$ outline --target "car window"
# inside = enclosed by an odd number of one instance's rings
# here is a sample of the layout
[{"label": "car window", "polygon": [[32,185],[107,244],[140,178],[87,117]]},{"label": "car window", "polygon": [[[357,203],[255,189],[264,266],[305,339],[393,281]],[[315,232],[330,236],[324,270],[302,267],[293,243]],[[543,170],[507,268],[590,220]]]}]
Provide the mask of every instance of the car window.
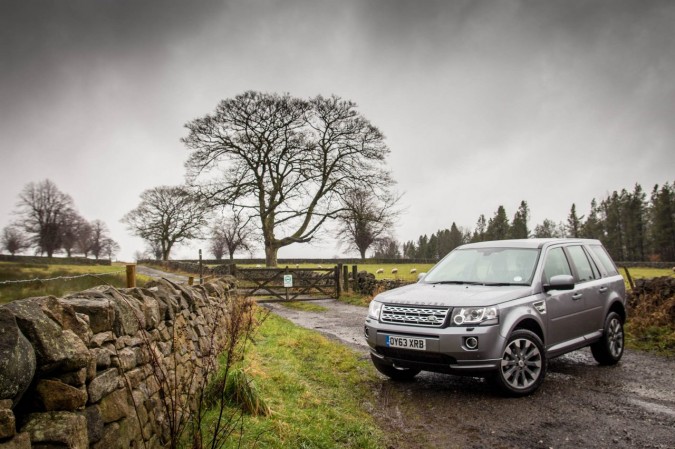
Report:
[{"label": "car window", "polygon": [[610,257],[607,253],[603,246],[599,245],[590,245],[591,250],[600,262],[604,277],[605,276],[610,276],[617,275],[618,272],[613,262]]},{"label": "car window", "polygon": [[572,275],[572,273],[566,256],[561,246],[548,251],[544,268],[544,282],[548,284],[553,276],[560,275]]},{"label": "car window", "polygon": [[584,282],[592,280],[596,278],[587,256],[582,247],[577,245],[573,246],[570,246],[566,248],[578,275],[577,282]]}]

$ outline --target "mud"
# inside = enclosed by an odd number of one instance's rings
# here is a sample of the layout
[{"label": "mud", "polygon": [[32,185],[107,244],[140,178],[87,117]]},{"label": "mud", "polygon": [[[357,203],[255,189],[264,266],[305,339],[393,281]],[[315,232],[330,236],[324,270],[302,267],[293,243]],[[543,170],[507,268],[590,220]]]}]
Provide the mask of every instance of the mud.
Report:
[{"label": "mud", "polygon": [[[394,383],[383,376],[373,387],[373,396],[364,402],[390,437],[389,447],[393,449],[446,448],[675,448],[675,360],[641,352],[627,350],[621,362],[615,367],[599,367],[588,350],[583,349],[550,361],[547,377],[541,388],[532,396],[516,399],[502,397],[485,379],[443,375],[423,372],[411,383]],[[279,304],[265,304],[276,313],[304,327],[316,330],[351,347],[365,359],[369,358],[363,332],[365,308],[344,304],[331,299],[314,302],[328,309],[322,312],[306,312],[289,309]]]}]

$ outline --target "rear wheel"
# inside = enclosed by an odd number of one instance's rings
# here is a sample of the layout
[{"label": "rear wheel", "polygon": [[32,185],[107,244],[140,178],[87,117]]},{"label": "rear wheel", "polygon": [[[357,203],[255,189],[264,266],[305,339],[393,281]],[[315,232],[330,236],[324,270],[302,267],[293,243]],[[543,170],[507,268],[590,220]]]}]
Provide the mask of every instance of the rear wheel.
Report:
[{"label": "rear wheel", "polygon": [[591,351],[593,356],[598,363],[602,365],[613,365],[619,362],[622,356],[624,348],[624,340],[623,321],[617,313],[611,311],[606,319],[602,338],[597,342],[591,345]]},{"label": "rear wheel", "polygon": [[545,376],[547,365],[543,345],[540,338],[533,332],[523,329],[518,329],[511,334],[504,349],[500,366],[494,377],[496,385],[505,393],[512,396],[524,396],[532,393],[540,386]]},{"label": "rear wheel", "polygon": [[371,359],[373,364],[378,371],[393,380],[398,381],[410,381],[422,370],[410,368],[404,368],[398,367],[384,363],[380,359],[375,356],[371,354]]}]

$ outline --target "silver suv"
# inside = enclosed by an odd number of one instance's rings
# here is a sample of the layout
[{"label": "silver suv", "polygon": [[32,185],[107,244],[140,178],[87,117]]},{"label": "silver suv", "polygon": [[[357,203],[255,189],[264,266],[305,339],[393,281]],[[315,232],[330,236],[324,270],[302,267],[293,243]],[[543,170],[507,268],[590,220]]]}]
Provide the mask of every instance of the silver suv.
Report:
[{"label": "silver suv", "polygon": [[538,388],[544,379],[549,359],[589,345],[594,357],[602,365],[614,365],[621,359],[624,347],[623,325],[626,318],[624,280],[600,241],[584,239],[528,239],[484,242],[464,245],[451,252],[416,283],[379,294],[371,302],[365,324],[365,335],[371,350],[372,362],[379,371],[394,380],[410,380],[422,370],[436,372],[490,377],[507,394],[518,396],[530,394]]}]

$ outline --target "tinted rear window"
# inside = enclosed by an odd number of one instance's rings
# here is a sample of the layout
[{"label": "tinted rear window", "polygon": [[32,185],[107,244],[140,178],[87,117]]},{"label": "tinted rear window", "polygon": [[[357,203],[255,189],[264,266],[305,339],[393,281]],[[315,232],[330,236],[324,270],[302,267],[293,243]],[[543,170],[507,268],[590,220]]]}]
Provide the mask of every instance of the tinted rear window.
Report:
[{"label": "tinted rear window", "polygon": [[619,274],[616,267],[612,260],[604,248],[600,245],[591,245],[590,248],[596,257],[600,262],[601,268],[603,272],[603,276],[610,276]]}]

